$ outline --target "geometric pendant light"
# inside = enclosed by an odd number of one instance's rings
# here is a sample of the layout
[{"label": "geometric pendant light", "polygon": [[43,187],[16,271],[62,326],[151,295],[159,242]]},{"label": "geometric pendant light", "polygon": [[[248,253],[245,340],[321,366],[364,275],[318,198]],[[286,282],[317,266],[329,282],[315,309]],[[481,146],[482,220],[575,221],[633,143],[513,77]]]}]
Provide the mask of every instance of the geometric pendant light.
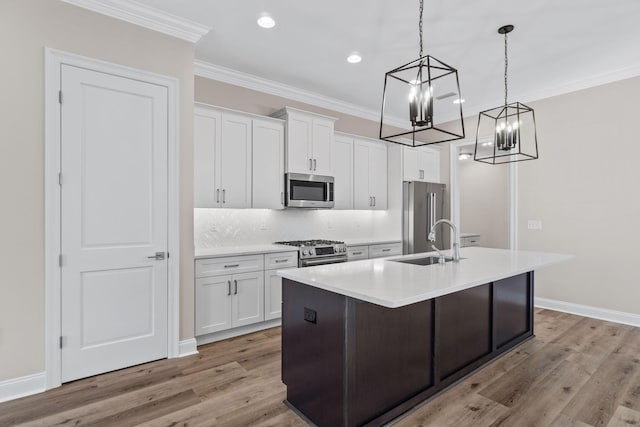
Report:
[{"label": "geometric pendant light", "polygon": [[498,107],[480,112],[477,129],[474,160],[491,164],[498,164],[537,159],[538,155],[535,115],[533,109],[519,102],[508,104],[508,73],[507,34],[514,29],[513,25],[506,25],[498,29],[498,33],[504,35],[505,55],[505,66],[504,81],[505,85],[504,104]]},{"label": "geometric pendant light", "polygon": [[[391,142],[415,147],[465,138],[461,99],[457,70],[429,55],[423,56],[423,35],[422,28],[423,0],[419,1],[419,38],[420,50],[418,59],[389,71],[385,75],[379,138]],[[444,126],[439,123],[447,121],[456,118]]]}]

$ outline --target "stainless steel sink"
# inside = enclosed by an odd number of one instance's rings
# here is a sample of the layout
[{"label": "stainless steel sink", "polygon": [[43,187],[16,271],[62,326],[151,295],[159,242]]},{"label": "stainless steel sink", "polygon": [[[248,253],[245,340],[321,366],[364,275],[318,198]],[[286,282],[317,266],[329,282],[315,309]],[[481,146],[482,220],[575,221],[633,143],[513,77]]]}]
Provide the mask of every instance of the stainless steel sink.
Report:
[{"label": "stainless steel sink", "polygon": [[[408,259],[402,259],[390,260],[392,261],[412,264],[417,265],[421,265],[423,266],[437,264],[439,263],[439,256],[427,256],[427,257]],[[450,262],[454,259],[451,257],[444,257],[446,262]]]}]

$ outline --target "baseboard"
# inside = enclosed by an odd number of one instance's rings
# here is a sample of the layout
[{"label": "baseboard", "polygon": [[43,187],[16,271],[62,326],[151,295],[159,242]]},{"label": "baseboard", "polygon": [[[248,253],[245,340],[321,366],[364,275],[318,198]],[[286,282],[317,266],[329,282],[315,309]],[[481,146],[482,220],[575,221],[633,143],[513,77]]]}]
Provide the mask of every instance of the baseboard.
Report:
[{"label": "baseboard", "polygon": [[44,372],[34,374],[7,380],[0,381],[0,402],[4,402],[46,391],[46,376]]},{"label": "baseboard", "polygon": [[557,300],[535,297],[534,302],[535,306],[542,308],[569,313],[587,317],[640,327],[640,315],[636,314],[612,310],[589,306],[566,302]]},{"label": "baseboard", "polygon": [[179,352],[177,357],[183,357],[196,354],[198,353],[197,346],[197,342],[195,338],[190,338],[192,339],[183,340],[179,342]]},{"label": "baseboard", "polygon": [[202,345],[211,343],[259,331],[276,327],[281,325],[281,319],[279,318],[267,321],[245,326],[200,336],[196,337],[197,345]]}]

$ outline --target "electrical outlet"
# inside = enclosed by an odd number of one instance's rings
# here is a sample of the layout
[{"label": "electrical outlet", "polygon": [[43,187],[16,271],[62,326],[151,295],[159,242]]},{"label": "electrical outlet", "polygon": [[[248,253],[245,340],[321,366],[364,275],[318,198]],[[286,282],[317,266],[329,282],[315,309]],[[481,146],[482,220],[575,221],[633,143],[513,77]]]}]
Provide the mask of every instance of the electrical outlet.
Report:
[{"label": "electrical outlet", "polygon": [[542,230],[542,221],[540,220],[528,220],[528,229],[531,230]]},{"label": "electrical outlet", "polygon": [[316,324],[317,320],[317,314],[315,310],[310,309],[306,307],[304,307],[304,320],[308,322]]}]

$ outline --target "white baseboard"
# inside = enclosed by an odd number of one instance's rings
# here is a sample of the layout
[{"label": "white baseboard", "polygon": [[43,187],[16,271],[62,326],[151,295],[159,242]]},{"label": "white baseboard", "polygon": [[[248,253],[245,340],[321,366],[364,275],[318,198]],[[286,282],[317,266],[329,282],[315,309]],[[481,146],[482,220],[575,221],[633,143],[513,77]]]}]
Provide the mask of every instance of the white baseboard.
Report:
[{"label": "white baseboard", "polygon": [[588,306],[550,299],[535,297],[534,302],[535,306],[542,308],[569,313],[597,319],[603,320],[640,327],[640,315],[636,314]]},{"label": "white baseboard", "polygon": [[281,325],[281,319],[279,318],[267,321],[245,326],[200,336],[196,337],[198,346],[211,343],[259,331],[276,327]]},{"label": "white baseboard", "polygon": [[27,396],[45,391],[46,387],[46,376],[44,372],[34,374],[8,380],[0,381],[0,402],[3,402]]},{"label": "white baseboard", "polygon": [[179,352],[177,357],[183,357],[199,353],[198,352],[197,347],[197,342],[195,338],[190,338],[192,339],[183,340],[179,342]]}]

